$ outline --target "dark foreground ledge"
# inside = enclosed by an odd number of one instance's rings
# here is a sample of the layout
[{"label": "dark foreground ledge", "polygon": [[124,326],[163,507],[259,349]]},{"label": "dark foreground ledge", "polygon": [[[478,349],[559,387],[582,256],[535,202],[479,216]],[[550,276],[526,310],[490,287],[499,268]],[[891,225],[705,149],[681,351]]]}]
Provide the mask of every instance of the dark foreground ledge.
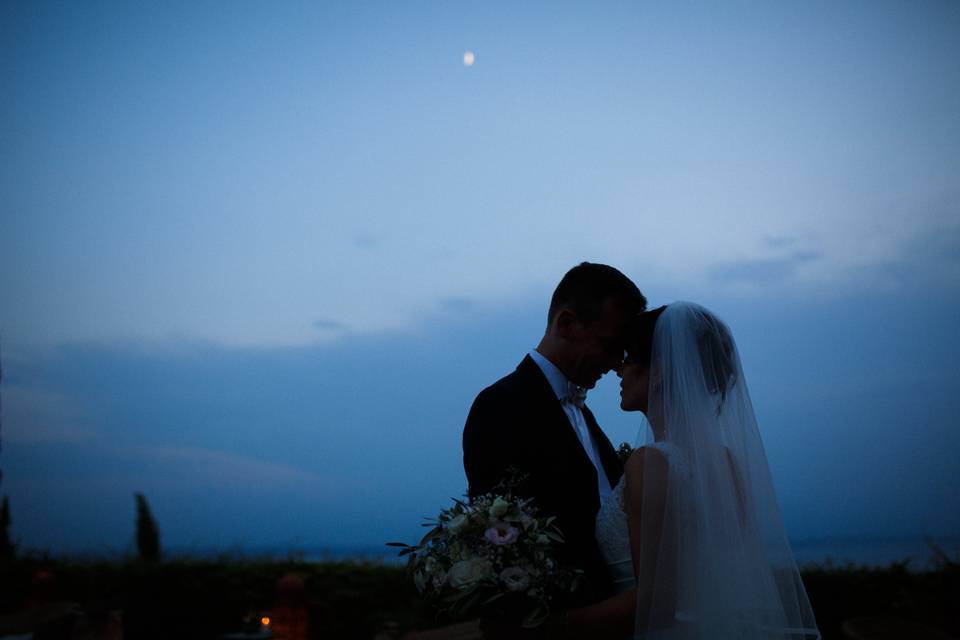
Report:
[{"label": "dark foreground ledge", "polygon": [[[319,638],[355,638],[389,640],[447,626],[462,637],[470,631],[469,620],[440,620],[419,600],[403,567],[364,562],[309,562],[267,559],[180,560],[152,563],[134,561],[74,561],[33,556],[4,562],[0,569],[0,636],[33,633],[35,640],[50,638],[129,640],[170,638],[216,640],[228,634],[296,640]],[[884,629],[914,629],[899,638],[912,637],[922,628],[931,639],[960,638],[960,565],[949,560],[925,571],[909,571],[906,562],[883,568],[841,567],[807,568],[802,573],[824,639],[885,639]],[[439,638],[448,636],[434,633],[422,637]]]}]

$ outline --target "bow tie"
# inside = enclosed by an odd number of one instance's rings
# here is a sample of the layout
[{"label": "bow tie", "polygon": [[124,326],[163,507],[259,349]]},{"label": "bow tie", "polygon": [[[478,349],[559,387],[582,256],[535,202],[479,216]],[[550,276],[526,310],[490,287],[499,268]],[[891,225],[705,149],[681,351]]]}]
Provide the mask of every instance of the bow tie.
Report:
[{"label": "bow tie", "polygon": [[582,408],[584,405],[588,390],[569,381],[567,383],[566,393],[562,399],[563,401],[571,403],[578,407]]}]

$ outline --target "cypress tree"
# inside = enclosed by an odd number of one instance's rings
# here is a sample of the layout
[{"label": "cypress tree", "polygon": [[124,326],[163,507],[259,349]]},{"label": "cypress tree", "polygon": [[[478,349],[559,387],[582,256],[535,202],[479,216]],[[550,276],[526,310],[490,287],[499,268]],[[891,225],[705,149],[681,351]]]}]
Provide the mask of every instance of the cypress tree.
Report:
[{"label": "cypress tree", "polygon": [[11,519],[8,496],[4,496],[0,508],[0,559],[12,559],[15,552],[15,546],[11,539],[9,527],[11,523]]},{"label": "cypress tree", "polygon": [[[2,436],[2,384],[0,384],[0,436]],[[2,347],[0,347],[0,383],[2,383],[3,376],[2,357]],[[0,469],[0,484],[2,484],[3,475],[2,469]],[[2,451],[2,437],[0,437],[0,451]]]},{"label": "cypress tree", "polygon": [[153,517],[145,497],[142,493],[135,493],[137,509],[136,532],[136,539],[139,557],[142,561],[155,562],[160,559],[160,549],[159,532],[156,521]]}]

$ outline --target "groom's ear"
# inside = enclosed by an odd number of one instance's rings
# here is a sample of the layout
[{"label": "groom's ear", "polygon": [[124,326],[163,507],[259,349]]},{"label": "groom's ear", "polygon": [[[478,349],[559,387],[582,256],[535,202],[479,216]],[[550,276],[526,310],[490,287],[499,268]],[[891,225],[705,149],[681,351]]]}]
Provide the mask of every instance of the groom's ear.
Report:
[{"label": "groom's ear", "polygon": [[579,323],[579,319],[574,311],[565,307],[558,312],[554,321],[555,328],[558,334],[563,337],[570,337],[571,333]]}]

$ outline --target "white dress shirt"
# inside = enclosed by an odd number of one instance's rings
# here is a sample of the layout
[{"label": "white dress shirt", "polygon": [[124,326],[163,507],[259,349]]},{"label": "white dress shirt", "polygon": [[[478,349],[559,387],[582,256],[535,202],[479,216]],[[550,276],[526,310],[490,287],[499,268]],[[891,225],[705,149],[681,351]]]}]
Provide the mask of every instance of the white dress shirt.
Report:
[{"label": "white dress shirt", "polygon": [[534,349],[530,351],[529,355],[540,368],[544,374],[557,397],[587,455],[597,472],[599,495],[602,503],[611,494],[612,490],[602,465],[595,441],[592,437],[580,407],[566,400],[568,379],[559,368]]}]

